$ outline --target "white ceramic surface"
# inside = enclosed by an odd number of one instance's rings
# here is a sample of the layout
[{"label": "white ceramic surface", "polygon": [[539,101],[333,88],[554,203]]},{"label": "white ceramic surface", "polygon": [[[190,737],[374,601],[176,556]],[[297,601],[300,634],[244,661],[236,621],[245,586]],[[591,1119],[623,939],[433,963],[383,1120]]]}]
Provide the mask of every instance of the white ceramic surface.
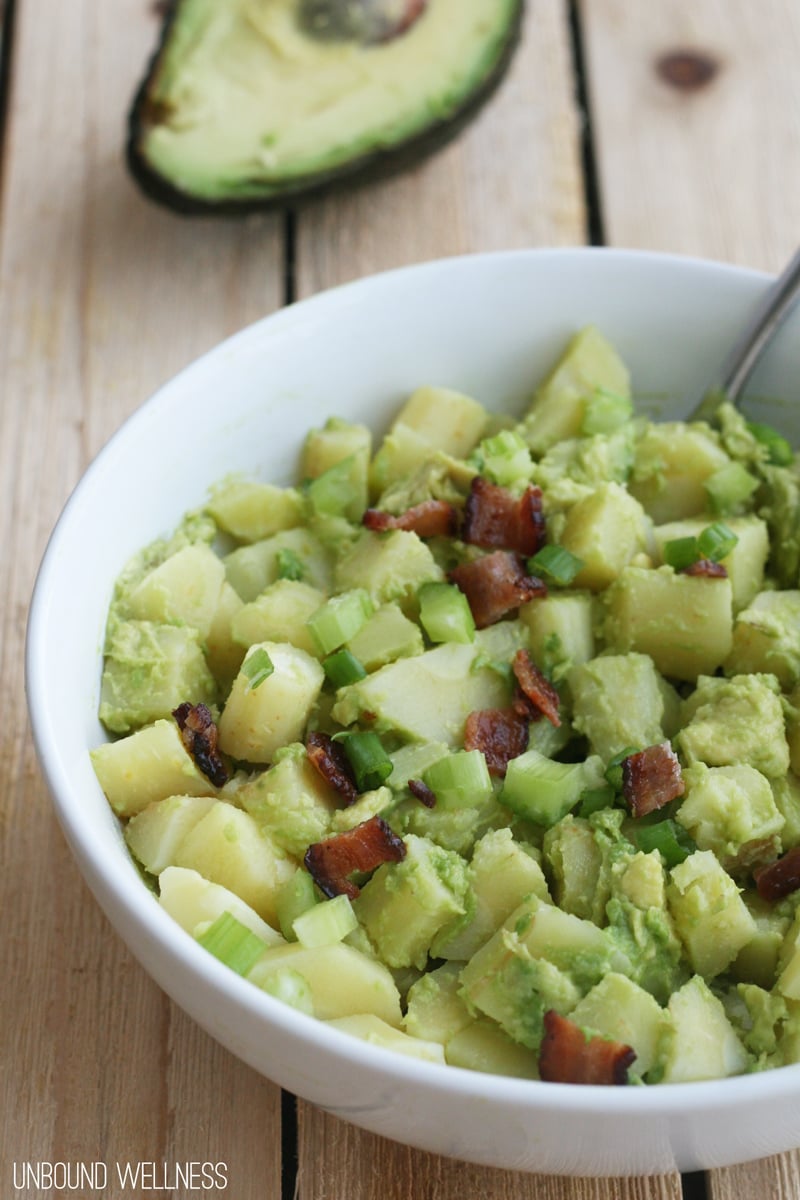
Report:
[{"label": "white ceramic surface", "polygon": [[[254,472],[279,483],[291,482],[303,434],[332,414],[367,421],[380,433],[405,395],[420,383],[439,383],[469,392],[489,406],[521,410],[533,386],[576,328],[593,321],[613,341],[631,368],[636,393],[681,417],[714,373],[734,332],[767,281],[762,275],[715,264],[637,253],[582,249],[520,252],[441,261],[365,280],[284,310],[233,337],[170,382],[131,418],[99,455],[74,492],[51,539],[39,574],[29,621],[27,688],[36,745],[62,827],[98,902],[149,973],[207,1031],[263,1074],[311,1101],[373,1131],[418,1147],[479,1162],[532,1171],[608,1175],[711,1167],[775,1153],[800,1143],[800,1066],[719,1082],[622,1089],[544,1084],[482,1075],[387,1054],[286,1007],[223,967],[173,923],[142,883],[91,769],[87,750],[104,739],[96,716],[104,621],[114,578],[132,552],[172,528],[186,510],[203,501],[209,485],[232,470]],[[756,410],[796,438],[800,429],[800,319],[796,316],[781,333],[749,390],[795,403],[765,404]]]}]

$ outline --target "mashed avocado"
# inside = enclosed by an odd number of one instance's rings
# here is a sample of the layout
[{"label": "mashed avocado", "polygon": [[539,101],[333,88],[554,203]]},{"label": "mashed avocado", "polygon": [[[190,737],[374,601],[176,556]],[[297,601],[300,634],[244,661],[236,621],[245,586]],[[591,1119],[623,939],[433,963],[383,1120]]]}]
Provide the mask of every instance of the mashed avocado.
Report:
[{"label": "mashed avocado", "polygon": [[773,863],[800,845],[800,594],[796,563],[798,467],[778,435],[723,409],[720,432],[700,423],[659,425],[634,417],[627,370],[597,329],[577,334],[520,419],[492,419],[477,399],[438,386],[417,389],[375,448],[367,428],[333,420],[308,436],[295,488],[229,481],[171,537],[144,550],[120,577],[109,613],[100,715],[110,733],[125,735],[92,752],[98,777],[116,812],[131,821],[128,843],[146,870],[182,871],[181,924],[257,986],[383,1047],[481,1070],[536,1078],[545,1028],[556,1013],[588,1036],[619,1040],[637,1055],[629,1078],[648,1084],[716,1077],[800,1062],[800,892],[783,886]]}]

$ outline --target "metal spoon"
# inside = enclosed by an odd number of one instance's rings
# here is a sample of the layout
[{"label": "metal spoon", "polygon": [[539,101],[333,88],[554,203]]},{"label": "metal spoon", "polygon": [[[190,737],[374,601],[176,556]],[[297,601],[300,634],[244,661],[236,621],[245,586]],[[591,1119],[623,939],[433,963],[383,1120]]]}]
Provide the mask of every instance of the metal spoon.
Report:
[{"label": "metal spoon", "polygon": [[744,387],[762,354],[800,296],[800,248],[785,269],[768,288],[722,365],[720,382],[706,392],[701,400],[689,415],[689,420],[713,421],[719,405],[726,400],[734,405],[738,404]]}]

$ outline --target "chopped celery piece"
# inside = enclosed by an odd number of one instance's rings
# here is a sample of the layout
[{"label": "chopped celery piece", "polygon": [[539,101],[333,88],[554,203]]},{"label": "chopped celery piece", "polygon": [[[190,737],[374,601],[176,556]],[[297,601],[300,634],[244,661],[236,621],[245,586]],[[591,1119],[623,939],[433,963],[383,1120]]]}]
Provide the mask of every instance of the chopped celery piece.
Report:
[{"label": "chopped celery piece", "polygon": [[223,912],[197,939],[199,944],[230,968],[241,975],[246,975],[266,948],[266,943],[229,912]]},{"label": "chopped celery piece", "polygon": [[528,570],[535,575],[544,575],[552,582],[558,585],[567,586],[573,581],[584,565],[584,561],[564,547],[555,545],[546,545],[528,560]]},{"label": "chopped celery piece", "polygon": [[332,597],[323,604],[312,615],[306,624],[321,655],[327,655],[340,647],[361,629],[373,612],[373,604],[367,592],[360,588],[346,591]]},{"label": "chopped celery piece", "polygon": [[478,452],[483,472],[494,482],[502,486],[507,486],[530,478],[533,464],[528,446],[519,434],[512,430],[503,430],[496,435],[485,439],[480,446]]},{"label": "chopped celery piece", "polygon": [[310,504],[315,513],[325,516],[342,517],[351,521],[358,521],[362,516],[365,504],[363,468],[358,455],[350,455],[329,468],[307,485],[307,493]]},{"label": "chopped celery piece", "polygon": [[308,871],[301,867],[296,870],[279,888],[276,901],[277,918],[282,934],[288,940],[294,940],[294,922],[297,918],[317,904],[318,900],[313,880]]},{"label": "chopped celery piece", "polygon": [[258,688],[274,671],[274,665],[268,653],[263,647],[259,647],[245,659],[241,669],[248,681],[248,690],[252,691]]},{"label": "chopped celery piece", "polygon": [[611,433],[633,416],[633,406],[630,398],[616,394],[599,386],[587,402],[580,430],[584,436]]},{"label": "chopped celery piece", "polygon": [[367,672],[363,665],[350,650],[343,648],[325,658],[322,665],[327,677],[337,688],[357,682],[366,677]]},{"label": "chopped celery piece", "polygon": [[691,837],[687,833],[677,822],[668,818],[657,823],[636,828],[634,836],[638,849],[646,853],[657,849],[664,859],[665,865],[669,868],[676,866],[690,856],[697,848]]},{"label": "chopped celery piece", "polygon": [[698,550],[701,558],[708,559],[718,563],[734,549],[738,542],[738,536],[722,522],[717,522],[702,530],[697,539]]},{"label": "chopped celery piece", "polygon": [[419,588],[420,621],[431,642],[441,643],[446,642],[471,643],[475,638],[475,623],[465,594],[454,585],[441,582],[427,582]]},{"label": "chopped celery piece", "polygon": [[758,480],[738,462],[731,462],[713,473],[704,483],[711,510],[715,513],[722,515],[733,513],[747,501],[758,486]]},{"label": "chopped celery piece", "polygon": [[358,922],[349,899],[346,895],[342,894],[313,906],[294,919],[293,927],[294,934],[302,946],[311,949],[340,942],[357,927]]},{"label": "chopped celery piece", "polygon": [[499,797],[500,801],[518,815],[541,825],[552,826],[574,807],[583,793],[586,780],[585,763],[560,763],[545,757],[535,750],[529,750],[510,761],[502,790]]},{"label": "chopped celery piece", "polygon": [[790,443],[770,425],[761,422],[747,421],[745,425],[754,438],[767,448],[769,456],[769,461],[772,465],[787,466],[793,461],[794,454]]},{"label": "chopped celery piece", "polygon": [[295,552],[289,548],[285,547],[278,550],[276,557],[277,578],[298,581],[304,580],[305,568],[303,562]]},{"label": "chopped celery piece", "polygon": [[342,743],[354,774],[357,790],[361,792],[375,789],[381,786],[392,773],[393,765],[377,734],[371,731],[349,733],[343,739]]},{"label": "chopped celery piece", "polygon": [[474,807],[486,801],[492,794],[492,785],[484,755],[479,749],[467,751],[458,751],[438,760],[423,772],[423,781],[435,794],[438,808],[447,809]]},{"label": "chopped celery piece", "polygon": [[313,996],[309,984],[303,975],[292,967],[284,966],[275,971],[260,985],[264,991],[281,1001],[310,1016],[314,1016]]}]

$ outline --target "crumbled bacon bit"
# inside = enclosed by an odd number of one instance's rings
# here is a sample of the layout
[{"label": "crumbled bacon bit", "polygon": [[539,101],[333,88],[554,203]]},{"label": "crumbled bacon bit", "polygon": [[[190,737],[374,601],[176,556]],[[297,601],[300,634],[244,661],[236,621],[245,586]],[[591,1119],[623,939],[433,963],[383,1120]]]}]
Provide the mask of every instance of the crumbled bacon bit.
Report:
[{"label": "crumbled bacon bit", "polygon": [[193,705],[189,702],[185,702],[172,711],[172,715],[178,726],[183,745],[194,760],[197,767],[216,787],[222,787],[229,780],[229,772],[217,748],[218,742],[218,731],[209,708],[204,704]]},{"label": "crumbled bacon bit", "polygon": [[468,750],[478,749],[484,754],[490,775],[505,777],[509,761],[524,752],[528,744],[528,720],[513,709],[498,709],[476,710],[469,714],[465,723],[464,748]]},{"label": "crumbled bacon bit", "polygon": [[433,809],[436,804],[436,797],[434,792],[421,780],[409,780],[407,786],[412,795],[428,808]]},{"label": "crumbled bacon bit", "polygon": [[498,621],[509,612],[529,600],[547,595],[547,588],[543,581],[534,576],[527,575],[517,554],[501,550],[472,562],[462,564],[449,572],[449,579],[457,585],[466,596],[477,628],[484,628]]},{"label": "crumbled bacon bit", "polygon": [[524,716],[524,706],[527,702],[528,709],[533,715],[546,717],[554,727],[559,727],[561,723],[559,712],[560,698],[556,689],[533,661],[528,650],[520,649],[516,654],[512,664],[512,668],[522,694],[515,701],[515,708],[519,712],[521,708]]},{"label": "crumbled bacon bit", "polygon": [[317,771],[335,791],[344,798],[347,807],[358,799],[358,793],[350,765],[343,747],[327,734],[316,731],[309,734],[306,745],[308,759]]},{"label": "crumbled bacon bit", "polygon": [[759,895],[767,901],[779,900],[800,888],[800,845],[793,848],[780,858],[768,865],[760,868],[753,873]]},{"label": "crumbled bacon bit", "polygon": [[356,872],[370,872],[383,863],[402,861],[406,854],[405,844],[378,815],[354,828],[309,846],[304,857],[304,864],[319,888],[329,899],[343,893],[353,900],[359,895],[360,888],[347,877]]},{"label": "crumbled bacon bit", "polygon": [[548,1082],[576,1083],[596,1085],[628,1085],[628,1070],[637,1056],[631,1046],[596,1036],[587,1039],[579,1026],[553,1010],[548,1010],[543,1017],[545,1031],[539,1054],[539,1070],[541,1079]]},{"label": "crumbled bacon bit", "polygon": [[466,500],[462,537],[465,542],[487,548],[500,547],[515,551],[524,556],[535,554],[545,543],[546,537],[541,488],[529,486],[521,498],[516,497],[506,489],[477,475],[472,480],[470,494]]},{"label": "crumbled bacon bit", "polygon": [[458,514],[454,506],[445,500],[430,499],[410,508],[400,515],[396,516],[378,509],[368,508],[363,515],[362,522],[365,527],[377,533],[395,529],[415,532],[419,537],[454,536],[458,526]]},{"label": "crumbled bacon bit", "polygon": [[634,817],[641,817],[662,807],[684,793],[685,787],[679,762],[669,743],[665,741],[661,744],[650,746],[624,759],[622,763],[623,794]]},{"label": "crumbled bacon bit", "polygon": [[700,559],[682,569],[681,573],[691,576],[697,577],[724,578],[728,578],[728,572],[725,566],[721,563],[716,562],[709,559]]}]

